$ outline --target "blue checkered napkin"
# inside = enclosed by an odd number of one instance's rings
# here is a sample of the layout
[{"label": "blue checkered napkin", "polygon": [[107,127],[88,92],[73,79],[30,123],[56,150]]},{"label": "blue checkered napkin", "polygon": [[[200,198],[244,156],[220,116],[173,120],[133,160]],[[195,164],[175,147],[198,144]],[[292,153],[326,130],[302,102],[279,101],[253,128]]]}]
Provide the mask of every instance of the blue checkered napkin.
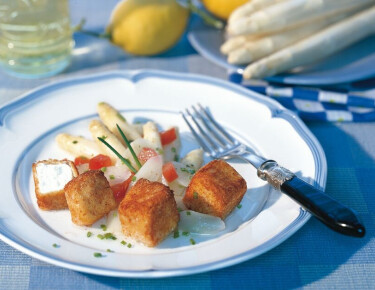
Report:
[{"label": "blue checkered napkin", "polygon": [[258,93],[266,95],[275,99],[285,107],[296,112],[303,119],[307,121],[324,121],[333,122],[337,121],[358,122],[362,122],[375,121],[375,89],[367,92],[360,95],[352,93],[341,93],[330,91],[315,89],[300,87],[294,87],[276,86],[263,82],[248,80],[243,80],[241,75],[237,73],[229,73],[229,80],[235,83],[241,84],[243,86]]}]

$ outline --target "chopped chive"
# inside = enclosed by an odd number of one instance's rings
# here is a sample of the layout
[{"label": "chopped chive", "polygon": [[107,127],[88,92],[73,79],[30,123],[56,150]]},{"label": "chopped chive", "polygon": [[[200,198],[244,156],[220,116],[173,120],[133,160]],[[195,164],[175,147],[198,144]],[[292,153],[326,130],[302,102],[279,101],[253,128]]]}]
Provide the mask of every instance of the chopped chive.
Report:
[{"label": "chopped chive", "polygon": [[121,242],[122,245],[126,245],[127,244],[123,239]]},{"label": "chopped chive", "polygon": [[160,154],[158,155],[162,155],[164,152],[164,150],[159,148],[154,149]]},{"label": "chopped chive", "polygon": [[107,230],[107,226],[105,224],[101,224],[100,227],[103,231],[106,231]]},{"label": "chopped chive", "polygon": [[128,243],[127,247],[130,248],[132,247],[132,244],[130,243]]},{"label": "chopped chive", "polygon": [[74,144],[77,144],[78,142],[79,141],[75,140],[71,142]]},{"label": "chopped chive", "polygon": [[177,230],[175,231],[174,232],[173,237],[174,239],[179,238],[180,234],[179,236],[179,231]]},{"label": "chopped chive", "polygon": [[183,167],[179,169],[183,172],[189,172],[187,168],[183,168]]},{"label": "chopped chive", "polygon": [[138,172],[137,171],[130,163],[129,160],[128,160],[119,154],[116,149],[113,148],[110,144],[100,137],[97,138],[108,147],[111,151],[115,153],[115,154],[130,170],[134,173]]},{"label": "chopped chive", "polygon": [[104,140],[107,139],[107,136],[103,135],[101,138]]},{"label": "chopped chive", "polygon": [[187,210],[186,215],[190,215],[189,216],[192,214],[190,213],[192,212],[188,211]]},{"label": "chopped chive", "polygon": [[136,181],[137,177],[136,176],[132,176],[131,180],[134,182]]},{"label": "chopped chive", "polygon": [[116,237],[111,233],[106,233],[104,236],[105,240],[106,239],[116,240],[118,238]]},{"label": "chopped chive", "polygon": [[112,180],[116,179],[115,178],[115,176],[113,175],[109,175],[109,178]]},{"label": "chopped chive", "polygon": [[193,246],[194,245],[196,244],[195,240],[192,238],[191,237],[190,242]]},{"label": "chopped chive", "polygon": [[106,172],[107,168],[108,167],[102,167],[101,170],[102,172]]},{"label": "chopped chive", "polygon": [[130,143],[125,135],[121,129],[118,124],[116,124],[117,128],[130,151],[135,161],[139,167],[140,169],[142,165],[141,164]]},{"label": "chopped chive", "polygon": [[126,122],[126,119],[119,113],[117,113],[117,117],[124,122]]},{"label": "chopped chive", "polygon": [[87,232],[87,237],[91,237],[92,236],[92,232],[88,231],[90,232]]},{"label": "chopped chive", "polygon": [[181,212],[183,210],[179,207],[177,208],[178,212]]},{"label": "chopped chive", "polygon": [[182,234],[184,236],[188,236],[189,234],[189,232],[187,231],[183,231]]},{"label": "chopped chive", "polygon": [[197,192],[193,192],[193,197],[194,199],[198,199],[198,193]]},{"label": "chopped chive", "polygon": [[58,244],[54,243],[52,246],[55,248],[59,248],[60,246]]},{"label": "chopped chive", "polygon": [[174,147],[172,147],[171,150],[174,154],[175,153],[177,152],[177,149]]},{"label": "chopped chive", "polygon": [[242,208],[242,204],[238,204],[237,207],[238,209]]},{"label": "chopped chive", "polygon": [[93,255],[95,256],[93,257],[100,258],[104,256],[100,253],[98,252],[97,252],[96,251]]},{"label": "chopped chive", "polygon": [[174,161],[177,162],[179,161],[179,156],[177,155],[174,156]]},{"label": "chopped chive", "polygon": [[110,249],[105,250],[110,253],[113,253],[114,251]]},{"label": "chopped chive", "polygon": [[105,238],[104,235],[100,234],[98,234],[97,237],[102,240]]}]

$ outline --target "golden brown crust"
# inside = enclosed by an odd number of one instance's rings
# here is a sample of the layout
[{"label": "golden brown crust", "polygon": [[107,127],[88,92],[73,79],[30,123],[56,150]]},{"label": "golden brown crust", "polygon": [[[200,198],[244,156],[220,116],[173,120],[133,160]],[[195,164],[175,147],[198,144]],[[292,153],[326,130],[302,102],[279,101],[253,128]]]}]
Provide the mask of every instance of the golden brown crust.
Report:
[{"label": "golden brown crust", "polygon": [[247,190],[246,180],[231,166],[227,162],[220,160],[214,160],[202,167],[193,177],[186,191],[183,201],[186,207],[190,209],[198,212],[216,216],[225,219],[234,208],[239,204]]},{"label": "golden brown crust", "polygon": [[87,226],[91,225],[111,211],[116,208],[116,202],[109,184],[102,171],[98,170],[91,170],[80,175],[68,183],[65,187],[65,194],[68,206],[71,213],[72,222],[78,225]]},{"label": "golden brown crust", "polygon": [[168,187],[158,182],[151,182],[145,179],[140,179],[129,191],[121,202],[118,210],[123,232],[127,236],[131,237],[144,244],[150,247],[154,247],[167,237],[169,233],[173,231],[177,226],[179,219],[179,215],[173,194]]},{"label": "golden brown crust", "polygon": [[32,167],[33,176],[35,187],[35,192],[37,200],[37,203],[40,209],[45,210],[56,210],[67,209],[68,207],[65,196],[64,189],[58,191],[54,191],[47,194],[41,194],[39,186],[39,180],[36,169],[37,165],[41,163],[48,164],[58,164],[63,163],[69,165],[72,171],[74,177],[78,176],[78,172],[76,167],[73,162],[65,159],[63,160],[50,159],[48,160],[39,161],[33,164]]}]

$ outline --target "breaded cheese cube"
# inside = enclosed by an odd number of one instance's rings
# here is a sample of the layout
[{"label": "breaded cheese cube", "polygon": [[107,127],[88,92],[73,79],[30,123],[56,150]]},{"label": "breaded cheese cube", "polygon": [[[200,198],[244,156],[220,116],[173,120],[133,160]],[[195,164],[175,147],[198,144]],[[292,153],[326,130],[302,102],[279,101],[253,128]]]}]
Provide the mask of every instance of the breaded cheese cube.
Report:
[{"label": "breaded cheese cube", "polygon": [[225,219],[230,213],[241,201],[247,189],[247,185],[245,179],[231,166],[227,162],[220,160],[214,160],[207,164],[196,172],[187,188],[185,195],[183,198],[183,202],[187,208],[198,212],[215,216]]},{"label": "breaded cheese cube", "polygon": [[125,197],[121,202],[118,210],[123,232],[126,236],[133,238],[147,246],[152,247],[156,246],[168,236],[176,228],[179,221],[179,214],[173,193],[168,187],[158,182],[152,182],[146,179],[141,178],[128,192]]},{"label": "breaded cheese cube", "polygon": [[71,215],[72,222],[77,225],[84,226],[89,226],[107,214],[112,210],[116,208],[116,202],[108,181],[101,170],[92,170],[84,173],[69,182],[65,187],[65,194],[67,202]]},{"label": "breaded cheese cube", "polygon": [[32,168],[37,203],[40,209],[45,210],[54,210],[67,209],[68,207],[65,196],[64,187],[68,182],[78,175],[78,171],[73,162],[66,160],[60,160],[50,159],[33,163]]}]

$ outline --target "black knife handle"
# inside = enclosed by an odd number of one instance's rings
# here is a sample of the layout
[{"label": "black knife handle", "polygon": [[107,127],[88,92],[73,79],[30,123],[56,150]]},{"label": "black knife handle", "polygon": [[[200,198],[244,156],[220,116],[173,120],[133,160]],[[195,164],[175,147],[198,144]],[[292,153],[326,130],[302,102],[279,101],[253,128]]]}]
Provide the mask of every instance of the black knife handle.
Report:
[{"label": "black knife handle", "polygon": [[266,160],[258,169],[258,176],[262,179],[267,181],[276,188],[282,191],[296,201],[303,207],[330,228],[340,233],[351,236],[362,237],[365,235],[365,228],[357,216],[354,211],[338,202],[317,188],[307,183],[293,174],[292,172],[280,166],[274,160]]},{"label": "black knife handle", "polygon": [[281,190],[296,201],[321,221],[329,227],[338,232],[349,236],[362,237],[365,235],[365,228],[360,221],[354,211],[338,202],[323,192],[295,176],[293,178],[284,182],[281,186]]}]

